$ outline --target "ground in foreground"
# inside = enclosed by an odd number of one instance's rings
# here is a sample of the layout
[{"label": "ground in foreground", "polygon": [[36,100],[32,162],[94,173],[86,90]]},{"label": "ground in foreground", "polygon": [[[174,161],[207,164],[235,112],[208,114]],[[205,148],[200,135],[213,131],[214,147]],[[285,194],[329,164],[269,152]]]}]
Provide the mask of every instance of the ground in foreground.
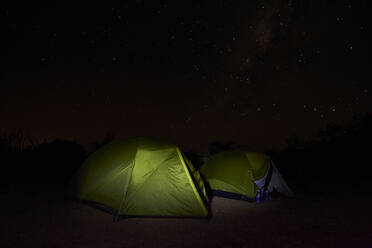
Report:
[{"label": "ground in foreground", "polygon": [[367,196],[345,193],[306,196],[293,199],[280,198],[260,204],[215,197],[212,202],[213,217],[209,220],[199,219],[134,218],[113,222],[112,216],[83,204],[64,199],[63,194],[52,190],[30,190],[26,191],[22,190],[12,190],[2,195],[2,217],[1,230],[2,236],[0,243],[0,247],[159,247],[338,247],[372,247],[372,214],[370,210],[372,206],[372,200]]}]

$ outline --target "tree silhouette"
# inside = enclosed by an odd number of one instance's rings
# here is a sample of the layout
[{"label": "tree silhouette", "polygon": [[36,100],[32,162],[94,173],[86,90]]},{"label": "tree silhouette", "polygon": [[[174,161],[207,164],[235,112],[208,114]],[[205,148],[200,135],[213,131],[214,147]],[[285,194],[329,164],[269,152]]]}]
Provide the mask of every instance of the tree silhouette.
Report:
[{"label": "tree silhouette", "polygon": [[317,135],[311,139],[306,141],[297,137],[292,137],[286,140],[288,146],[281,151],[272,153],[272,157],[277,164],[281,171],[289,177],[293,184],[300,188],[307,190],[317,188],[320,190],[325,187],[328,188],[340,189],[348,185],[350,189],[355,188],[362,188],[371,183],[368,177],[372,169],[369,160],[370,146],[370,142],[372,138],[372,114],[356,117],[350,122],[342,125],[338,124],[329,124],[324,130],[320,130]]},{"label": "tree silhouette", "polygon": [[234,148],[236,144],[233,142],[229,142],[215,141],[208,144],[208,151],[210,155],[213,155],[218,153],[221,152],[233,149]]}]

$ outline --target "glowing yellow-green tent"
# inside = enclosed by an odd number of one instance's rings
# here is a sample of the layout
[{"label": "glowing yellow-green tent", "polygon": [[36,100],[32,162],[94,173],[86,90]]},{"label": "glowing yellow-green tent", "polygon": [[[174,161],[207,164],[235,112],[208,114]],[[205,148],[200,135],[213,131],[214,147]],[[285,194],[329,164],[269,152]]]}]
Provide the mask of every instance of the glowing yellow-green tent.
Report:
[{"label": "glowing yellow-green tent", "polygon": [[209,214],[207,206],[208,201],[203,182],[198,171],[196,171],[191,163],[177,147],[157,140],[145,138],[133,138],[122,141],[115,141],[102,147],[89,157],[78,171],[73,179],[72,188],[73,195],[77,198],[106,210],[117,216],[158,216],[203,217]]},{"label": "glowing yellow-green tent", "polygon": [[200,170],[206,181],[215,195],[222,196],[230,198],[250,200],[257,199],[258,195],[259,201],[265,192],[266,194],[275,190],[288,196],[293,196],[293,193],[284,180],[277,169],[274,164],[268,156],[260,153],[233,150],[220,153],[211,157],[207,162],[203,164]]}]

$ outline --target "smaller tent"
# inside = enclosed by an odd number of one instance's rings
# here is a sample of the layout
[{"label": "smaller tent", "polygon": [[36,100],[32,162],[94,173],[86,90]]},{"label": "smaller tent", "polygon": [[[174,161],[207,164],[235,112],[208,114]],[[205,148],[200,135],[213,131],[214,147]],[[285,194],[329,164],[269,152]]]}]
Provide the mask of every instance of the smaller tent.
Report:
[{"label": "smaller tent", "polygon": [[206,163],[201,166],[200,171],[211,189],[215,195],[238,199],[252,200],[256,199],[260,200],[265,194],[272,192],[275,190],[287,196],[292,197],[293,193],[286,183],[271,159],[265,154],[250,152],[233,150],[220,153],[211,157]]},{"label": "smaller tent", "polygon": [[184,217],[204,217],[209,215],[207,206],[208,202],[203,182],[198,171],[194,169],[192,164],[177,147],[158,140],[143,138],[131,138],[133,139],[115,141],[100,148],[88,158],[77,172],[72,181],[71,188],[72,195],[76,198],[107,211],[117,216],[161,216]]}]

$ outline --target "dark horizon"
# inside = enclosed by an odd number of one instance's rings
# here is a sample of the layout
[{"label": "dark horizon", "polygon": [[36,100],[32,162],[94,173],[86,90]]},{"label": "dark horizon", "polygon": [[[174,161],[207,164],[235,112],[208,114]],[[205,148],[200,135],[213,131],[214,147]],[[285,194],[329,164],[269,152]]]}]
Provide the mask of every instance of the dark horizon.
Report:
[{"label": "dark horizon", "polygon": [[[193,156],[209,156],[222,151],[233,149],[243,150],[255,152],[262,152],[268,154],[279,154],[292,149],[306,150],[317,149],[326,150],[328,145],[347,145],[342,149],[347,149],[347,147],[354,149],[354,145],[363,146],[365,141],[362,141],[369,137],[370,130],[372,126],[372,114],[368,113],[363,115],[355,115],[351,120],[340,123],[329,123],[323,128],[318,130],[313,135],[305,138],[293,134],[284,138],[282,142],[282,146],[278,147],[270,147],[266,146],[260,150],[248,143],[241,143],[230,140],[210,140],[205,143],[194,143],[190,146],[177,142],[171,142],[159,136],[118,136],[112,133],[107,133],[104,137],[85,144],[75,139],[71,139],[63,137],[56,137],[49,140],[36,139],[26,133],[24,129],[11,130],[7,133],[3,131],[0,135],[0,143],[3,149],[7,146],[10,150],[14,149],[21,152],[23,151],[38,149],[38,147],[52,145],[60,143],[68,144],[79,147],[84,150],[86,154],[90,154],[106,144],[116,140],[124,140],[132,138],[141,137],[153,138],[159,140],[178,146],[183,151]],[[361,144],[357,144],[357,140],[361,140]],[[201,146],[204,149],[194,149]],[[348,140],[352,143],[346,144]]]}]

